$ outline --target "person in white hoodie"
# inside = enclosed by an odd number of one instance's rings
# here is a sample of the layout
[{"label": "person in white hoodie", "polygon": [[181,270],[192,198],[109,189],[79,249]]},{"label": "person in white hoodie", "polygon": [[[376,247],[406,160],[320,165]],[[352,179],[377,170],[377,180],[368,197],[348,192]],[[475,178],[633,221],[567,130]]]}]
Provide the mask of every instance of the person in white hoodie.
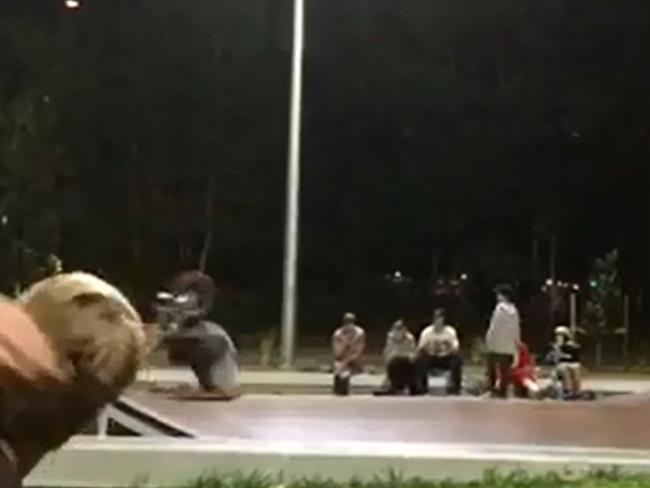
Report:
[{"label": "person in white hoodie", "polygon": [[[513,302],[513,288],[509,285],[499,285],[495,290],[497,303],[492,316],[486,337],[487,355],[487,373],[488,387],[492,393],[504,398],[507,396],[510,379],[509,371],[515,360],[518,344],[520,340],[520,317],[517,309]],[[497,378],[499,385],[497,389]]]}]

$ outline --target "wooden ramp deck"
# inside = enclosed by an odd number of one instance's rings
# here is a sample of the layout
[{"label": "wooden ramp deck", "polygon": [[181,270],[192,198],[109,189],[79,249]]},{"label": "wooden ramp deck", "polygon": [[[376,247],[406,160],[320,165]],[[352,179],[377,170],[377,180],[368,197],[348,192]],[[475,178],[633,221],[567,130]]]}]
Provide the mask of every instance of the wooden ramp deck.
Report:
[{"label": "wooden ramp deck", "polygon": [[621,397],[616,401],[572,402],[542,402],[469,398],[409,398],[358,396],[339,398],[329,396],[249,395],[230,401],[184,401],[140,390],[131,390],[126,396],[131,405],[140,406],[201,439],[225,439],[266,442],[296,442],[306,445],[325,442],[432,443],[507,445],[624,449],[650,449],[650,397],[644,395]]}]

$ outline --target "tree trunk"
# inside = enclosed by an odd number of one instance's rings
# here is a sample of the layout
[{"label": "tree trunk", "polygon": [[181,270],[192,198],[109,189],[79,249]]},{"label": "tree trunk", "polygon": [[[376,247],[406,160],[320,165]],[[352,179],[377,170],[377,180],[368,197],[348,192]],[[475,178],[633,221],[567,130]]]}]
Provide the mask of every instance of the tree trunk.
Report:
[{"label": "tree trunk", "polygon": [[206,196],[205,219],[205,227],[204,238],[199,260],[199,270],[205,273],[209,252],[212,244],[213,234],[212,222],[214,202],[214,183],[215,177],[213,171],[210,176],[207,187]]}]

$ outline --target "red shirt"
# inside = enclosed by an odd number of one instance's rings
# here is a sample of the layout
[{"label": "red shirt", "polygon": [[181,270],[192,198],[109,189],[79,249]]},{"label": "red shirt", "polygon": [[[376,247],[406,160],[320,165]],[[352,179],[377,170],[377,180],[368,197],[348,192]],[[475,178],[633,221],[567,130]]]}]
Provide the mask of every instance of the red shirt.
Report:
[{"label": "red shirt", "polygon": [[511,377],[514,382],[522,382],[526,379],[535,380],[535,371],[531,356],[527,346],[523,342],[519,342],[517,346],[517,361],[510,371]]}]

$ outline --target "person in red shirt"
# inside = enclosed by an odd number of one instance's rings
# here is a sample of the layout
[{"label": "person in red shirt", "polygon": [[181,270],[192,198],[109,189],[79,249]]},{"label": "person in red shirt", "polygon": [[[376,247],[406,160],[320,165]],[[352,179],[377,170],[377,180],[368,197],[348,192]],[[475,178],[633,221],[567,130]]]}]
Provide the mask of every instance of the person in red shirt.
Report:
[{"label": "person in red shirt", "polygon": [[510,380],[514,387],[516,396],[520,398],[535,398],[540,395],[541,389],[537,382],[534,364],[527,345],[520,340],[517,345],[517,352],[515,361],[510,371]]}]

